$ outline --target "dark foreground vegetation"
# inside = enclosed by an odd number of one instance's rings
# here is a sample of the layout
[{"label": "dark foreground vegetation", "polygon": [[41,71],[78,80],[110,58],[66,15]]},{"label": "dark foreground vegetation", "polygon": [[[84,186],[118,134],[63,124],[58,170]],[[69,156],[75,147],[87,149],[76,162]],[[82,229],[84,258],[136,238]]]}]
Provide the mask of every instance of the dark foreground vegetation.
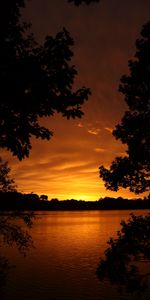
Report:
[{"label": "dark foreground vegetation", "polygon": [[[83,114],[82,107],[92,91],[84,86],[74,91],[74,81],[78,70],[69,62],[73,56],[72,47],[74,42],[69,32],[65,28],[54,37],[50,36],[46,37],[43,45],[39,45],[36,41],[33,34],[29,33],[30,24],[20,22],[21,10],[27,2],[23,0],[8,0],[1,3],[1,30],[0,63],[1,93],[0,116],[0,148],[7,149],[20,160],[29,156],[31,148],[31,136],[48,140],[52,137],[52,131],[40,125],[38,117],[52,117],[58,113],[67,119],[81,118]],[[129,75],[125,75],[121,78],[119,90],[123,95],[128,108],[123,117],[120,124],[116,125],[113,135],[128,147],[124,157],[116,157],[108,170],[105,166],[100,166],[100,176],[104,181],[107,189],[116,191],[120,188],[128,188],[136,194],[145,192],[150,190],[150,136],[149,132],[150,122],[150,21],[142,27],[141,38],[136,40],[136,52],[134,58],[129,61]],[[0,171],[0,249],[2,244],[15,245],[25,254],[26,250],[32,246],[31,236],[17,223],[19,217],[27,226],[31,228],[33,213],[23,211],[50,210],[79,210],[150,209],[150,196],[144,199],[131,200],[119,198],[106,198],[95,201],[78,201],[73,199],[61,201],[57,199],[48,200],[46,195],[39,196],[35,194],[23,194],[15,191],[14,181],[9,176],[9,169],[7,163],[0,162],[1,166]],[[133,263],[150,262],[150,216],[132,216],[128,223],[122,222],[122,228],[115,239],[111,238],[108,243],[109,247],[105,252],[105,258],[101,259],[97,269],[97,274],[100,280],[107,278],[111,283],[126,287],[128,291],[133,292],[137,290],[143,293],[149,273],[139,274],[137,266]],[[0,254],[0,288],[7,274],[9,267],[7,259]],[[99,0],[67,0],[76,5],[84,3],[89,4]],[[11,215],[3,212],[4,211],[12,211]]]},{"label": "dark foreground vegetation", "polygon": [[[138,293],[138,298],[139,300],[139,295],[142,296],[144,291],[149,287],[150,271],[149,273],[150,259],[150,219],[150,214],[143,216],[136,216],[131,213],[129,221],[121,221],[121,230],[117,232],[117,238],[110,238],[108,242],[109,247],[105,250],[103,258],[101,258],[97,268],[97,275],[100,280],[106,279],[107,278],[113,285],[117,285],[119,292],[125,291],[129,293]],[[141,269],[142,264],[143,268]]]},{"label": "dark foreground vegetation", "polygon": [[41,210],[112,210],[119,209],[117,210],[126,209],[150,209],[150,196],[146,197],[142,200],[143,199],[135,199],[131,200],[120,197],[116,198],[112,198],[108,197],[102,198],[96,201],[88,201],[71,199],[69,200],[62,200],[54,199],[48,200],[47,195],[43,195],[39,196],[36,194],[31,193],[29,194],[24,194],[17,192],[0,192],[0,211],[21,210],[30,210],[34,211]]}]

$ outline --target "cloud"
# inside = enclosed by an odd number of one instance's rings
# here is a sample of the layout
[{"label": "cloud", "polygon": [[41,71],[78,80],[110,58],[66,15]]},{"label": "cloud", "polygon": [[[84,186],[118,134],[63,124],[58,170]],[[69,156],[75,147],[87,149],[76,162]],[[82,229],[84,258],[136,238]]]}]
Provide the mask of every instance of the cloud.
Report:
[{"label": "cloud", "polygon": [[103,152],[107,151],[103,148],[95,148],[94,151],[103,153]]},{"label": "cloud", "polygon": [[104,129],[109,132],[112,133],[113,132],[113,128],[107,127],[104,128]]},{"label": "cloud", "polygon": [[[2,150],[2,157],[9,160],[13,176],[18,186],[18,189],[25,192],[29,192],[33,191],[40,194],[48,194],[49,198],[56,197],[61,199],[70,198],[78,198],[79,194],[87,197],[86,199],[97,199],[101,196],[117,196],[117,194],[106,190],[102,181],[99,177],[98,168],[101,164],[109,167],[112,160],[119,154],[124,152],[124,146],[112,136],[112,128],[118,123],[126,108],[124,101],[118,93],[119,78],[128,71],[128,60],[135,54],[134,42],[141,29],[141,25],[149,18],[150,2],[146,0],[140,1],[135,0],[131,1],[127,0],[118,5],[119,1],[104,1],[99,5],[78,9],[64,1],[59,0],[53,1],[40,1],[34,0],[28,2],[24,15],[33,25],[33,30],[39,41],[42,41],[45,35],[54,34],[59,31],[62,25],[68,29],[75,40],[75,45],[73,48],[74,55],[73,62],[79,71],[76,80],[76,86],[86,86],[91,88],[92,94],[88,102],[83,105],[83,110],[85,114],[81,121],[77,120],[67,120],[58,114],[53,118],[44,118],[41,122],[50,129],[54,131],[54,135],[50,141],[42,141],[33,139],[33,147],[29,158],[21,162]],[[118,195],[127,195],[130,193],[121,191]]]},{"label": "cloud", "polygon": [[98,135],[100,133],[101,129],[99,127],[95,126],[96,123],[96,125],[100,123],[97,121],[89,123],[86,124],[85,121],[83,126],[83,123],[79,122],[76,126],[80,128],[85,128],[83,129],[87,130],[88,133],[94,135]]},{"label": "cloud", "polygon": [[92,134],[93,135],[98,135],[101,130],[102,129],[96,128],[90,128],[92,129],[88,129],[88,133]]},{"label": "cloud", "polygon": [[82,128],[83,128],[83,125],[80,121],[77,125],[77,127]]}]

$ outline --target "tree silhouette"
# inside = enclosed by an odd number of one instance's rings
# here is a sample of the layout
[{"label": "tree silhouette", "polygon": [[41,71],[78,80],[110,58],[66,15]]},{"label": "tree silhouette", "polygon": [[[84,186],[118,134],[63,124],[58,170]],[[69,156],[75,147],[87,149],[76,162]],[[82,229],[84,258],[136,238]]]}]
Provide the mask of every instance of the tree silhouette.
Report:
[{"label": "tree silhouette", "polygon": [[[128,188],[135,193],[141,193],[149,190],[150,186],[150,135],[149,131],[150,125],[150,41],[150,21],[142,27],[141,38],[136,40],[136,51],[134,59],[129,61],[129,75],[122,76],[119,90],[125,97],[125,101],[129,108],[122,118],[121,123],[117,125],[112,134],[123,143],[127,145],[126,157],[116,157],[108,170],[102,166],[100,168],[100,176],[105,182],[106,189],[117,191],[119,187]],[[106,249],[104,258],[100,260],[97,270],[97,274],[100,279],[108,278],[112,284],[117,284],[120,289],[124,289],[129,292],[138,292],[142,293],[148,284],[147,280],[150,275],[149,271],[144,274],[140,272],[139,263],[150,262],[150,215],[142,216],[136,216],[132,214],[127,223],[124,221],[121,222],[122,228],[117,234],[117,238],[112,238],[108,241],[109,247]]]},{"label": "tree silhouette", "polygon": [[16,190],[16,186],[14,180],[11,178],[10,173],[11,169],[9,168],[8,163],[7,161],[3,161],[1,157],[0,158],[0,192],[15,192]]},{"label": "tree silhouette", "polygon": [[[0,148],[4,148],[10,151],[21,160],[29,155],[31,147],[31,136],[48,140],[52,137],[52,132],[39,124],[39,118],[46,116],[52,116],[56,113],[61,113],[63,117],[69,118],[82,117],[82,106],[90,94],[90,90],[85,87],[74,90],[73,86],[75,77],[77,73],[75,66],[71,64],[71,60],[73,53],[71,49],[74,44],[74,42],[69,33],[65,28],[54,37],[50,36],[46,37],[43,45],[39,45],[35,40],[34,35],[30,33],[31,25],[21,21],[21,9],[25,7],[25,0],[7,0],[1,2],[0,19],[0,82],[1,90],[0,113]],[[28,227],[32,226],[33,213],[26,213],[18,212],[4,215],[4,213],[0,215],[0,249],[3,243],[13,247],[14,243],[24,255],[27,249],[32,246],[32,238],[21,226],[17,224],[17,220],[21,218]],[[15,191],[14,181],[9,176],[10,169],[7,162],[3,162],[0,157],[0,192],[6,192]],[[5,257],[0,256],[0,285],[5,278],[9,269],[9,263]],[[78,5],[84,2],[88,4],[97,0],[86,1],[78,1],[74,0],[74,4]],[[47,196],[42,195],[43,199]]]},{"label": "tree silhouette", "polygon": [[141,38],[136,40],[136,51],[134,59],[129,61],[129,75],[124,75],[121,79],[121,83],[118,90],[124,95],[127,104],[129,108],[129,110],[125,112],[120,124],[118,124],[112,134],[123,143],[127,145],[126,157],[117,157],[112,163],[109,170],[102,166],[100,168],[100,176],[105,182],[106,189],[117,191],[119,187],[127,188],[129,187],[130,191],[137,193],[141,193],[149,190],[150,186],[150,109],[150,35],[150,21],[142,27]]},{"label": "tree silhouette", "polygon": [[[34,214],[31,212],[22,212],[20,211],[16,212],[12,212],[6,213],[3,211],[0,215],[0,250],[4,244],[10,246],[16,245],[19,251],[25,255],[28,249],[32,247],[33,243],[32,238],[27,230],[24,229],[24,226],[18,224],[18,219],[23,221],[24,225],[26,225],[29,229],[32,225]],[[16,186],[14,180],[11,178],[10,173],[11,170],[8,165],[8,161],[3,161],[0,157],[0,199],[3,194],[8,196],[11,191],[12,203],[13,201],[13,194],[16,195]],[[8,273],[11,266],[9,262],[6,257],[5,257],[0,254],[0,289],[4,283]]]},{"label": "tree silhouette", "polygon": [[[2,243],[7,243],[5,244],[11,245],[15,243],[20,251],[24,253],[27,248],[31,245],[31,238],[27,232],[22,229],[22,225],[18,225],[14,223],[18,220],[18,218],[22,219],[27,226],[30,227],[32,226],[32,219],[35,215],[31,212],[25,212],[25,213],[18,211],[19,212],[4,213],[0,214],[0,236],[2,237],[0,240],[0,249]],[[12,202],[13,200],[13,194],[16,195],[16,188],[15,181],[11,178],[10,173],[11,169],[9,168],[8,163],[7,161],[3,161],[0,157],[0,195],[4,193],[4,194],[8,195],[10,193],[12,197]]]},{"label": "tree silhouette", "polygon": [[63,117],[69,118],[82,117],[83,113],[81,107],[90,94],[90,89],[83,87],[76,90],[73,89],[74,79],[77,74],[75,66],[71,64],[71,59],[73,55],[71,48],[74,44],[73,40],[68,32],[65,28],[54,37],[50,36],[46,37],[43,45],[39,45],[35,40],[33,34],[29,34],[29,30],[32,25],[20,21],[21,14],[20,10],[25,6],[25,0],[6,0],[1,3],[0,20],[0,76],[1,92],[0,115],[0,147],[5,148],[10,151],[20,159],[29,156],[29,152],[31,148],[31,136],[38,138],[50,140],[52,132],[39,124],[39,117],[52,116],[56,113],[61,113]]}]

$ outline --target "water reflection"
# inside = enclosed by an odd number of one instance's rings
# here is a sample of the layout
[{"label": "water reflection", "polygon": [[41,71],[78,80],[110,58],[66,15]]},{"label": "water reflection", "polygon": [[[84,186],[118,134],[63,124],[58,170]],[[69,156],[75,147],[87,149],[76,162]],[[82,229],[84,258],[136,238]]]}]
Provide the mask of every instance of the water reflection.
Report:
[{"label": "water reflection", "polygon": [[97,270],[97,277],[101,280],[108,278],[111,283],[117,285],[118,289],[121,293],[125,291],[129,293],[136,293],[142,295],[149,286],[150,268],[150,214],[143,216],[136,216],[131,213],[130,218],[127,222],[123,221],[121,223],[121,230],[117,232],[117,238],[110,238],[108,242],[109,247],[105,250],[104,254],[105,254],[104,258],[101,258]]},{"label": "water reflection", "polygon": [[8,274],[8,270],[9,272],[10,266],[8,261],[4,256],[0,256],[0,292],[2,288],[4,285],[5,285],[7,276]]},{"label": "water reflection", "polygon": [[8,245],[6,246],[11,247],[15,246],[19,251],[21,253],[25,256],[28,249],[34,246],[33,245],[32,239],[27,230],[28,229],[24,230],[25,224],[27,228],[31,228],[32,224],[32,221],[34,216],[32,212],[6,212],[8,213],[3,212],[1,213],[0,214],[0,251],[1,249],[0,256],[0,292],[2,295],[2,289],[5,285],[10,270],[13,266],[9,261],[5,255],[2,255],[3,246]]},{"label": "water reflection", "polygon": [[114,287],[110,285],[107,281],[100,282],[96,276],[95,271],[100,257],[104,252],[107,246],[107,241],[111,235],[113,237],[115,232],[120,229],[120,219],[128,219],[129,211],[112,211],[102,212],[98,211],[66,212],[56,212],[50,212],[40,213],[36,216],[36,220],[31,232],[32,237],[34,241],[35,248],[30,251],[25,259],[14,249],[5,248],[5,254],[10,258],[12,258],[16,268],[12,270],[7,282],[4,300],[14,300],[18,299],[27,300],[38,299],[65,300],[97,300],[104,299],[108,300],[112,299],[123,300],[132,299],[125,295],[123,299]]}]

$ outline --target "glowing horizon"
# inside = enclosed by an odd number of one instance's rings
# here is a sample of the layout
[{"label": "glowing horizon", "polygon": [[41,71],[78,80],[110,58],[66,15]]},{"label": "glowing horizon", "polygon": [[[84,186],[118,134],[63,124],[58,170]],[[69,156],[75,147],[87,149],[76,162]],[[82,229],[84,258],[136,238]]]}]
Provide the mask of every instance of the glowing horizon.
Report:
[{"label": "glowing horizon", "polygon": [[117,193],[106,190],[102,181],[99,177],[99,166],[103,165],[108,168],[114,157],[124,155],[126,148],[112,136],[112,131],[120,120],[127,108],[124,102],[123,96],[119,94],[118,89],[120,77],[128,72],[128,60],[134,56],[135,50],[135,40],[139,36],[142,26],[149,19],[150,3],[145,0],[136,2],[127,0],[118,5],[118,1],[114,0],[110,3],[110,0],[102,1],[96,5],[91,5],[91,7],[82,6],[78,8],[62,0],[50,1],[33,0],[28,2],[24,14],[25,20],[31,22],[33,26],[32,29],[39,41],[43,40],[44,36],[49,35],[54,35],[65,26],[75,40],[73,64],[75,64],[78,71],[78,75],[75,84],[77,87],[86,86],[91,88],[92,94],[88,102],[83,106],[84,116],[82,119],[70,120],[69,121],[58,115],[54,117],[41,120],[41,123],[54,131],[54,135],[50,141],[42,141],[33,139],[32,148],[29,158],[20,162],[9,153],[1,149],[1,156],[8,161],[11,168],[12,177],[14,178],[19,191],[26,193],[48,194],[49,198],[68,199],[97,200],[102,197],[108,196],[113,197],[135,198],[141,195],[135,195],[127,190],[119,190]]}]

